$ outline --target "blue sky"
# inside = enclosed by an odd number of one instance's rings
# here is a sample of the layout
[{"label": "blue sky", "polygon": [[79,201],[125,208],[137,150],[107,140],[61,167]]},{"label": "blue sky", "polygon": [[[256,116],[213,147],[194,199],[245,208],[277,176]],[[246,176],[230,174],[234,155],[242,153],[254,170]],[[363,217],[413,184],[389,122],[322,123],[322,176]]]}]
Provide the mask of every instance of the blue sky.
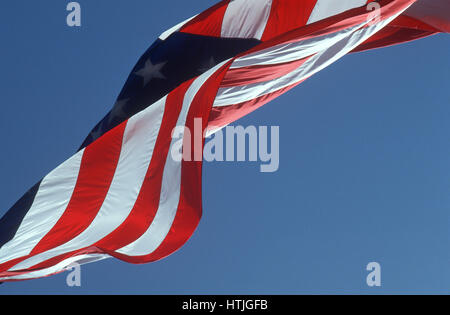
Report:
[{"label": "blue sky", "polygon": [[[19,293],[50,293],[73,294],[88,293],[198,294],[407,293],[448,293],[450,289],[450,145],[450,42],[448,36],[440,35],[403,45],[348,56],[308,80],[292,91],[239,121],[239,125],[280,126],[280,169],[274,173],[259,173],[259,163],[205,163],[203,175],[203,218],[195,234],[181,250],[159,262],[143,265],[133,265],[111,259],[82,267],[82,287],[67,288],[64,274],[44,279],[0,285],[0,294]],[[82,28],[69,28],[65,22],[67,1],[56,0],[36,1],[17,1],[0,3],[1,36],[0,81],[1,102],[0,129],[2,140],[0,195],[0,214],[4,213],[34,183],[74,153],[92,127],[110,109],[135,62],[161,32],[212,5],[214,0],[178,1],[110,0],[82,1]],[[366,265],[373,261],[380,262],[382,270],[382,287],[370,289],[366,284]]]}]

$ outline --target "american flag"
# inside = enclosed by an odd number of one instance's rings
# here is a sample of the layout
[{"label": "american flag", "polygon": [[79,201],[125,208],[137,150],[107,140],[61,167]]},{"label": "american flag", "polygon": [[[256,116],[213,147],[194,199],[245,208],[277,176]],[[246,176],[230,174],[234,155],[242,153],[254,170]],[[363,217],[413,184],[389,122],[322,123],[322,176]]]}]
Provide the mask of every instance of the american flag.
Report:
[{"label": "american flag", "polygon": [[171,131],[178,125],[194,130],[194,119],[202,119],[203,133],[210,134],[244,116],[286,92],[348,53],[392,45],[442,32],[450,32],[450,1],[443,0],[225,0],[163,33],[143,55],[132,70],[112,109],[89,134],[77,153],[51,172],[24,195],[0,220],[0,281],[14,281],[38,278],[62,272],[74,262],[81,264],[113,257],[132,263],[145,263],[162,259],[180,248],[194,232],[202,215],[201,188],[202,162],[195,159],[178,161],[171,158],[170,153],[177,145]]}]

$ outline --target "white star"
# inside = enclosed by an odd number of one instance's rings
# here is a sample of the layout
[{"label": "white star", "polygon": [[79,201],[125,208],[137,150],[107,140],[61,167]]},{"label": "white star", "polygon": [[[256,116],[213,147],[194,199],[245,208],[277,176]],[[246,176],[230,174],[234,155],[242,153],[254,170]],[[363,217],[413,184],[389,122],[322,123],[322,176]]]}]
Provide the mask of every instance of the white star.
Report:
[{"label": "white star", "polygon": [[104,121],[102,121],[91,133],[92,141],[94,141],[102,136]]},{"label": "white star", "polygon": [[144,67],[138,71],[135,72],[136,75],[143,77],[144,81],[144,86],[146,86],[149,81],[154,78],[156,78],[165,79],[166,77],[161,73],[161,69],[164,67],[167,62],[164,62],[154,65],[150,59],[148,60],[147,60]]},{"label": "white star", "polygon": [[211,56],[209,60],[203,63],[199,69],[201,72],[205,72],[210,69],[214,67],[216,64],[216,60],[215,62],[214,56]]},{"label": "white star", "polygon": [[114,118],[126,118],[127,116],[123,109],[126,104],[129,100],[129,98],[126,99],[118,100],[113,107],[113,108],[108,116],[107,122],[106,124],[106,119],[102,120],[90,134],[93,140],[94,141],[102,136],[102,135],[106,130],[104,129],[104,125],[111,127],[111,124]]},{"label": "white star", "polygon": [[115,118],[123,118],[127,117],[127,113],[125,113],[124,108],[124,107],[129,100],[129,98],[125,98],[127,99],[122,99],[117,101],[114,105],[109,115],[108,121],[108,125],[111,124],[112,120]]}]

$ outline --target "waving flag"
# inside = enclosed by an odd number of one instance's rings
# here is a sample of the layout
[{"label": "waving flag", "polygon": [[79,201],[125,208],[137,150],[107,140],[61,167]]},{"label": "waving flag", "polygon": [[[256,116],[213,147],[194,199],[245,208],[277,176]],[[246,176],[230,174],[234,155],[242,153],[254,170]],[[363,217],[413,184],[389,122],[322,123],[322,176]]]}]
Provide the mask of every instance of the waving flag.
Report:
[{"label": "waving flag", "polygon": [[171,135],[176,125],[194,129],[194,119],[201,118],[204,132],[212,133],[279,96],[348,53],[395,44],[424,37],[440,32],[450,32],[450,3],[446,0],[282,0],[226,0],[163,33],[140,59],[132,71],[113,108],[90,133],[76,154],[46,176],[16,203],[0,221],[0,281],[14,281],[43,277],[64,271],[73,261],[80,264],[113,257],[132,263],[144,263],[162,259],[180,248],[190,237],[198,225],[202,213],[201,190],[201,161],[174,160],[169,154],[180,145]]}]

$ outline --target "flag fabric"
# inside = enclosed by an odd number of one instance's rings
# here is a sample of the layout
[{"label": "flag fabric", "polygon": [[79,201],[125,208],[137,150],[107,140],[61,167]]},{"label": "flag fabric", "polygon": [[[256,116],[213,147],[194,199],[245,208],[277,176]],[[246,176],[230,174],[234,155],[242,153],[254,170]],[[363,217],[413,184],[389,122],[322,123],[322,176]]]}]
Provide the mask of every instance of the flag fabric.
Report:
[{"label": "flag fabric", "polygon": [[[63,271],[74,262],[81,264],[113,257],[132,263],[145,263],[162,259],[179,249],[195,231],[202,214],[201,180],[202,161],[194,158],[175,160],[170,153],[182,150],[182,144],[191,142],[188,133],[173,137],[173,129],[179,125],[193,131],[196,118],[201,120],[202,134],[210,134],[244,116],[286,92],[348,53],[392,45],[442,32],[450,32],[450,3],[446,0],[233,0],[226,0],[163,33],[139,60],[129,76],[112,109],[89,134],[77,153],[46,176],[23,196],[0,220],[0,281],[15,281],[44,277]],[[203,148],[203,138],[198,145]]]}]

